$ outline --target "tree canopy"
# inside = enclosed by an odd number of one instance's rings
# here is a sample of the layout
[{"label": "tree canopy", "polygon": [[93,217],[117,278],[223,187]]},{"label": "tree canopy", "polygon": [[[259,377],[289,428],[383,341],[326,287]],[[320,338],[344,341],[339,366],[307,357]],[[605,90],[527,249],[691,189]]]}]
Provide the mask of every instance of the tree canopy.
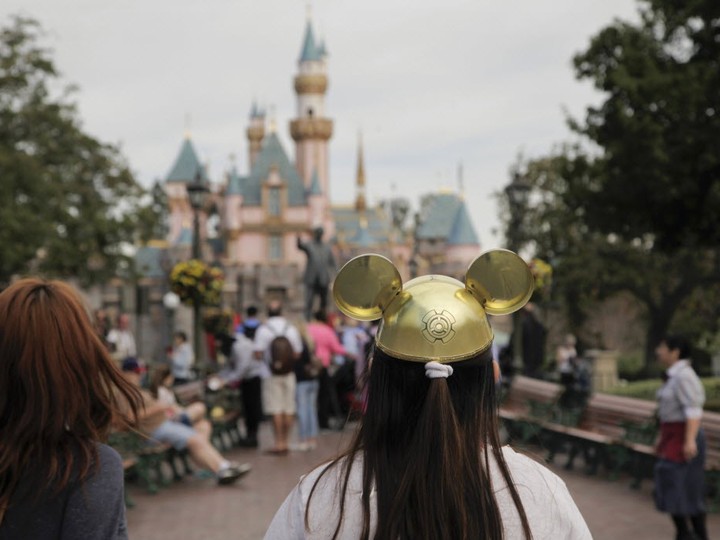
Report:
[{"label": "tree canopy", "polygon": [[66,277],[76,277],[85,283],[98,282],[129,269],[128,247],[147,237],[154,226],[155,215],[148,207],[146,192],[135,180],[125,160],[115,146],[101,142],[84,131],[73,98],[74,88],[69,86],[59,91],[61,81],[50,51],[42,45],[43,31],[35,20],[15,16],[6,27],[0,29],[0,198],[0,283],[8,281],[13,275],[34,272]]},{"label": "tree canopy", "polygon": [[582,321],[583,311],[594,302],[622,290],[631,292],[647,309],[646,361],[650,362],[656,341],[673,326],[675,316],[683,312],[683,330],[695,329],[694,337],[717,328],[718,306],[708,306],[710,317],[697,317],[688,325],[689,307],[700,300],[698,290],[716,290],[720,284],[720,73],[720,4],[714,0],[695,0],[681,3],[669,0],[640,1],[640,23],[615,21],[592,38],[587,49],[574,57],[576,78],[590,80],[604,95],[601,105],[588,107],[584,119],[569,121],[578,141],[564,145],[544,157],[520,161],[514,168],[531,190],[520,224],[506,218],[514,242],[527,246],[555,266],[556,296],[563,298],[573,323]]}]

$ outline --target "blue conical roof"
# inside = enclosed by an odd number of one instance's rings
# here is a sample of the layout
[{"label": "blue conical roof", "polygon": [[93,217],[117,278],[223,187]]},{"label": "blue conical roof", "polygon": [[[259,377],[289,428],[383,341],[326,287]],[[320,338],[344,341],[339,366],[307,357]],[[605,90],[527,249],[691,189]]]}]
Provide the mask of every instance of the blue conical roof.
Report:
[{"label": "blue conical roof", "polygon": [[305,35],[301,52],[300,62],[311,61],[321,61],[323,53],[321,49],[316,44],[312,27],[311,22],[308,20],[306,27]]},{"label": "blue conical roof", "polygon": [[424,196],[424,218],[417,231],[417,237],[421,239],[439,239],[444,240],[453,245],[470,244],[479,244],[478,239],[471,222],[464,203],[457,195],[450,193],[441,193]]},{"label": "blue conical roof", "polygon": [[478,245],[479,241],[471,221],[465,205],[463,201],[461,201],[457,211],[452,229],[448,238],[448,245]]},{"label": "blue conical roof", "polygon": [[261,108],[258,106],[256,101],[253,101],[251,108],[250,114],[250,118],[252,119],[259,118],[264,118],[265,116],[265,111]]},{"label": "blue conical roof", "polygon": [[288,206],[302,206],[306,204],[306,198],[305,187],[294,166],[290,161],[281,144],[276,133],[271,132],[264,140],[260,151],[249,175],[244,182],[243,188],[244,206],[261,206],[261,192],[262,184],[268,177],[272,167],[277,167],[279,176],[287,183]]},{"label": "blue conical roof", "polygon": [[193,183],[199,170],[202,181],[207,181],[205,170],[200,161],[193,145],[190,139],[186,138],[183,142],[179,153],[174,164],[166,178],[166,182],[182,182]]},{"label": "blue conical roof", "polygon": [[228,182],[227,195],[243,195],[243,187],[245,179],[239,175],[235,166],[234,165],[229,174],[228,178]]}]

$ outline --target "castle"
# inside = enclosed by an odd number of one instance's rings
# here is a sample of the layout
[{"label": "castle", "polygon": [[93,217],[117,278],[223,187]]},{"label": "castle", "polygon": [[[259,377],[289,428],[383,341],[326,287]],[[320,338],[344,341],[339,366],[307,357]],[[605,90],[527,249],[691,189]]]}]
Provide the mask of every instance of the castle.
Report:
[{"label": "castle", "polygon": [[[424,195],[415,223],[408,223],[409,201],[399,197],[372,207],[367,204],[365,169],[361,141],[358,147],[355,202],[342,206],[333,203],[328,162],[333,123],[325,107],[325,96],[328,89],[327,51],[314,35],[312,24],[307,21],[294,83],[297,108],[295,118],[290,121],[289,132],[295,144],[295,161],[291,160],[278,137],[273,118],[266,122],[266,115],[256,104],[252,105],[247,130],[248,172],[243,176],[233,167],[218,184],[211,183],[188,135],[164,182],[169,207],[168,246],[187,257],[192,239],[193,211],[189,203],[187,185],[197,181],[205,183],[211,190],[210,200],[200,215],[200,233],[203,258],[223,267],[226,277],[224,303],[238,310],[250,304],[261,305],[271,297],[280,297],[295,311],[299,311],[304,295],[302,279],[306,256],[297,247],[297,237],[308,238],[311,229],[320,226],[325,230],[324,240],[332,243],[338,266],[357,254],[371,252],[383,254],[394,261],[405,281],[412,275],[437,272],[462,277],[469,262],[480,253],[480,245],[461,195],[447,192]],[[153,256],[146,251],[137,255],[148,260]]]}]

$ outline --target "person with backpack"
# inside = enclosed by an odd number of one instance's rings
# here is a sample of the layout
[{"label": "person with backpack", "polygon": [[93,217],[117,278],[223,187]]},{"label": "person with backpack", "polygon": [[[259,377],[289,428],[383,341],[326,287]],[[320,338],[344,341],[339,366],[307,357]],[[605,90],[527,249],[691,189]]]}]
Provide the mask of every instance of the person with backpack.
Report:
[{"label": "person with backpack", "polygon": [[254,358],[264,360],[270,369],[270,376],[264,379],[262,389],[264,410],[272,419],[275,445],[265,453],[281,456],[289,452],[288,440],[296,412],[296,380],[294,368],[303,348],[302,340],[298,331],[282,314],[282,304],[276,300],[268,304],[268,320],[257,329],[254,342]]}]

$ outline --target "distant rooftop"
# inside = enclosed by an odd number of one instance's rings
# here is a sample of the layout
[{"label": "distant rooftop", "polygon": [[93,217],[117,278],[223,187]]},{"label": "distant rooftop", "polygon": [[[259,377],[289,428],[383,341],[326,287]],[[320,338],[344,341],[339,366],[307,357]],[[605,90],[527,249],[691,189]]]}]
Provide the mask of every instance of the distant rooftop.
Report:
[{"label": "distant rooftop", "polygon": [[205,170],[200,161],[191,140],[188,136],[183,142],[179,154],[166,178],[166,182],[178,182],[193,183],[199,170],[202,181],[209,182]]},{"label": "distant rooftop", "polygon": [[417,238],[422,239],[442,239],[453,245],[479,245],[479,240],[470,220],[464,201],[457,194],[447,193],[426,195],[423,199],[423,219],[417,231]]}]

